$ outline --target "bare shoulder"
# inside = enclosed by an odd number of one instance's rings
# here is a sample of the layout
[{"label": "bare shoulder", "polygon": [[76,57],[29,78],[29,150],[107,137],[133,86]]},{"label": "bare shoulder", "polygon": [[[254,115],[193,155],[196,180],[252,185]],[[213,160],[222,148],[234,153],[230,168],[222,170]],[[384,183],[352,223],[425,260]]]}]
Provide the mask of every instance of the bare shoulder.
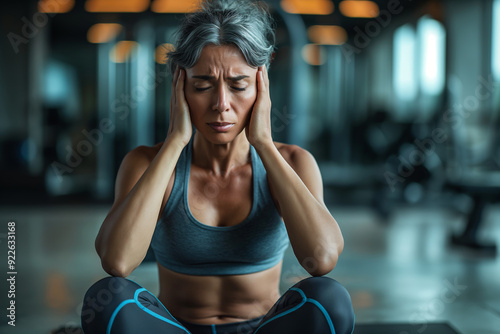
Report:
[{"label": "bare shoulder", "polygon": [[323,184],[320,170],[316,161],[313,155],[305,149],[298,146],[275,142],[275,146],[290,166],[297,174],[307,187],[315,198],[323,204]]},{"label": "bare shoulder", "polygon": [[128,152],[125,156],[122,162],[122,165],[132,166],[139,167],[146,165],[145,167],[147,168],[151,162],[157,155],[163,143],[161,142],[153,146],[144,146],[146,145],[139,146]]},{"label": "bare shoulder", "polygon": [[160,143],[153,146],[138,146],[126,154],[122,161],[116,177],[115,188],[115,204],[125,197],[134,186],[144,173],[160,150],[162,143]]},{"label": "bare shoulder", "polygon": [[307,150],[296,145],[287,144],[279,142],[274,142],[275,145],[279,152],[292,168],[296,169],[295,168],[305,164],[312,164],[317,165],[314,156]]}]

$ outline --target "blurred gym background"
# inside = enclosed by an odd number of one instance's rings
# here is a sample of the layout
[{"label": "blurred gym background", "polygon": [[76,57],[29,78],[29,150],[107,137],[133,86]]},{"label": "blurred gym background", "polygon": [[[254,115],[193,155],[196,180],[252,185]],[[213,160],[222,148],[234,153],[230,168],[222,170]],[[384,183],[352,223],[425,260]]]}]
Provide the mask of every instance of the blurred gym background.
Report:
[{"label": "blurred gym background", "polygon": [[[325,186],[325,200],[344,231],[346,242],[345,258],[332,273],[351,291],[359,323],[444,321],[453,325],[460,333],[498,333],[500,314],[497,249],[500,238],[500,99],[500,0],[342,0],[267,0],[276,23],[276,53],[270,69],[273,132],[274,140],[300,145],[314,154],[320,166]],[[138,145],[152,145],[163,140],[167,131],[171,76],[164,63],[180,18],[196,6],[197,1],[153,0],[11,0],[2,2],[0,54],[0,247],[6,255],[7,221],[16,221],[18,280],[18,328],[0,322],[2,333],[47,333],[49,329],[78,320],[78,306],[86,289],[96,278],[103,275],[93,248],[94,237],[112,202],[115,176],[123,155]],[[469,288],[453,302],[445,302],[440,294],[447,284],[458,280]],[[155,268],[146,266],[138,280],[155,287]],[[284,287],[287,277],[304,275],[293,261],[284,270]],[[8,287],[0,284],[3,310]]]}]

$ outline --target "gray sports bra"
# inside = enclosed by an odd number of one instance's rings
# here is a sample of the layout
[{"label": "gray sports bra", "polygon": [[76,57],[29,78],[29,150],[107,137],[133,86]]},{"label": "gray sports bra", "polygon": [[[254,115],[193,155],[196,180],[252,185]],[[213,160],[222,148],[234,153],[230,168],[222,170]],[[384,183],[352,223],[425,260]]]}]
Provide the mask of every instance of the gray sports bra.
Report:
[{"label": "gray sports bra", "polygon": [[217,227],[206,225],[198,221],[192,214],[188,204],[187,193],[192,153],[192,139],[181,154],[177,163],[173,188],[162,215],[157,223],[151,243],[157,261],[163,266],[176,272],[193,275],[232,275],[245,274],[262,271],[272,267],[281,261],[289,242],[288,235],[284,224],[275,206],[269,190],[265,168],[254,148],[250,146],[252,167],[253,191],[253,198],[251,211],[247,218],[237,225],[225,227]]}]

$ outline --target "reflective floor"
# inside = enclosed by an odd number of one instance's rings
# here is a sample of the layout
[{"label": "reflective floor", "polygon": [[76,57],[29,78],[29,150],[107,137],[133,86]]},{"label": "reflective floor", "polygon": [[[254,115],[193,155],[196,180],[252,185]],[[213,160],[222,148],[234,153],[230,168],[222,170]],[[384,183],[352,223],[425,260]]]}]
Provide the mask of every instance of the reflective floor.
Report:
[{"label": "reflective floor", "polygon": [[[484,256],[450,247],[447,242],[451,232],[461,230],[465,216],[444,209],[423,207],[400,207],[383,220],[369,208],[355,207],[351,208],[330,206],[331,210],[343,229],[346,246],[338,265],[330,275],[345,285],[351,294],[358,323],[401,322],[424,324],[415,326],[415,333],[425,333],[425,322],[447,321],[462,334],[481,334],[500,333],[500,257]],[[5,278],[0,284],[1,308],[0,333],[47,333],[59,326],[77,324],[83,295],[91,283],[104,276],[93,247],[94,238],[107,211],[107,206],[95,206],[0,207],[0,243],[2,276],[7,277],[7,222],[16,221],[15,298],[8,298],[10,285]],[[495,241],[500,245],[500,206],[489,206],[485,215],[485,224],[482,237]],[[281,287],[284,291],[306,273],[298,264],[289,248],[285,259]],[[155,293],[158,291],[156,266],[151,263],[139,267],[130,277]],[[8,326],[7,309],[11,300],[15,300],[15,327]]]}]

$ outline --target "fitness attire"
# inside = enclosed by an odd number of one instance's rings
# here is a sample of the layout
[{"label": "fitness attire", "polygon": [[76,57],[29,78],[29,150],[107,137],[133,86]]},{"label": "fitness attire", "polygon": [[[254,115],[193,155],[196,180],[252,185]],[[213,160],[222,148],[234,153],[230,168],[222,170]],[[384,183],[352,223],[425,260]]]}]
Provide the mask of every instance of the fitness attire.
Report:
[{"label": "fitness attire", "polygon": [[[81,318],[83,331],[87,334],[149,333],[170,334],[248,334],[293,333],[351,334],[354,327],[354,315],[349,294],[341,284],[328,277],[311,277],[297,283],[282,296],[265,316],[247,321],[216,325],[203,325],[190,323],[173,317],[160,301],[155,296],[135,282],[121,277],[107,277],[94,284],[88,291],[84,299]],[[242,223],[227,227],[214,227],[203,224],[192,215],[188,205],[187,193],[192,153],[192,140],[183,151],[176,166],[174,185],[162,215],[157,224],[151,243],[151,247],[159,264],[176,272],[192,275],[234,275],[254,273],[271,268],[280,262],[289,243],[285,226],[275,207],[269,190],[266,171],[255,149],[250,145],[252,169],[253,200],[250,214]]]},{"label": "fitness attire", "polygon": [[[156,259],[161,265],[173,271],[185,274],[196,275],[226,275],[245,274],[262,271],[274,266],[280,262],[289,243],[288,236],[285,226],[275,206],[268,187],[266,170],[254,148],[250,146],[250,155],[252,166],[252,180],[253,196],[251,212],[244,221],[234,226],[222,227],[209,226],[198,221],[191,213],[188,203],[188,186],[192,153],[192,140],[179,156],[176,167],[174,184],[162,216],[157,224],[151,243]],[[207,185],[204,191],[209,193],[218,189],[210,189]]]}]

